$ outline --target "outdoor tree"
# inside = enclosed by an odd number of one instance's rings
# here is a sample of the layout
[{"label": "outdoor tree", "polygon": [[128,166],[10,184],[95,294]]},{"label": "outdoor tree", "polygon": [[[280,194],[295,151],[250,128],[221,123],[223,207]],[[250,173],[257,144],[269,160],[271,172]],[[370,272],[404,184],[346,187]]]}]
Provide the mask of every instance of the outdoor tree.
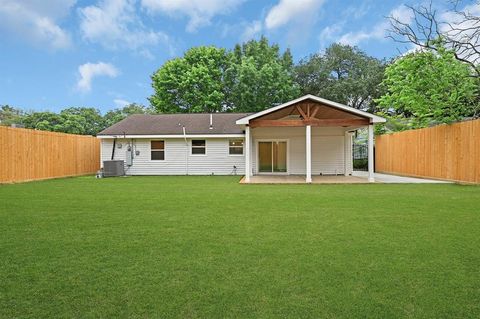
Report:
[{"label": "outdoor tree", "polygon": [[226,73],[226,80],[227,104],[229,109],[239,112],[257,112],[292,99],[298,97],[300,91],[297,84],[293,81],[293,61],[291,53],[288,49],[285,52],[281,53],[278,45],[270,45],[267,38],[263,37],[259,40],[252,40],[241,45],[237,44],[234,49],[229,55],[229,66]]},{"label": "outdoor tree", "polygon": [[383,84],[387,92],[377,101],[383,109],[384,113],[391,116],[396,120],[408,124],[403,128],[418,128],[437,123],[449,123],[460,120],[466,117],[471,117],[476,115],[478,111],[476,100],[478,96],[478,79],[472,77],[472,70],[468,65],[458,61],[450,50],[438,49],[436,51],[430,50],[412,53],[400,58],[387,67]]},{"label": "outdoor tree", "polygon": [[98,109],[85,107],[72,107],[64,109],[60,112],[60,116],[64,119],[59,129],[63,132],[80,134],[91,135],[95,135],[105,127],[104,121]]},{"label": "outdoor tree", "polygon": [[61,115],[53,112],[33,112],[25,115],[23,122],[26,128],[36,129],[41,130],[52,131],[63,132],[62,127],[64,120]]},{"label": "outdoor tree", "polygon": [[5,126],[9,126],[13,124],[23,124],[23,121],[24,111],[18,108],[13,107],[8,105],[2,105],[0,108],[0,125]]},{"label": "outdoor tree", "polygon": [[201,112],[217,112],[223,110],[225,101],[225,91],[224,74],[227,67],[227,54],[225,50],[220,48],[203,46],[189,49],[182,58],[176,58],[166,62],[160,69],[153,74],[152,79],[152,85],[155,92],[149,99],[151,104],[159,113],[171,113],[182,112],[186,113]]},{"label": "outdoor tree", "polygon": [[357,48],[347,45],[333,44],[324,51],[324,53],[318,53],[302,60],[295,68],[295,79],[301,89],[303,94],[312,94],[360,109],[373,112],[376,111],[374,100],[381,96],[380,84],[382,80],[385,67],[384,61],[379,60],[366,54]]},{"label": "outdoor tree", "polygon": [[121,108],[114,109],[109,111],[103,116],[104,126],[108,127],[126,118],[127,116],[135,114],[152,114],[156,111],[151,107],[146,107],[140,104],[135,103],[131,103]]},{"label": "outdoor tree", "polygon": [[262,37],[259,41],[253,40],[243,44],[239,44],[231,51],[214,47],[197,47],[189,50],[181,57],[166,62],[152,77],[152,85],[155,92],[149,99],[151,104],[159,112],[163,113],[186,112],[216,112],[221,111],[254,112],[282,103],[298,96],[299,90],[293,79],[293,60],[289,49],[282,53],[277,45],[270,45],[266,38]]},{"label": "outdoor tree", "polygon": [[407,6],[413,17],[413,23],[402,21],[399,17],[389,16],[391,27],[389,31],[389,37],[400,43],[412,44],[418,48],[430,49],[434,51],[440,51],[445,47],[452,50],[453,57],[458,60],[469,65],[473,71],[472,76],[480,77],[480,1],[470,5],[466,5],[461,8],[462,1],[452,0],[450,2],[452,6],[449,11],[439,14],[432,5]]}]

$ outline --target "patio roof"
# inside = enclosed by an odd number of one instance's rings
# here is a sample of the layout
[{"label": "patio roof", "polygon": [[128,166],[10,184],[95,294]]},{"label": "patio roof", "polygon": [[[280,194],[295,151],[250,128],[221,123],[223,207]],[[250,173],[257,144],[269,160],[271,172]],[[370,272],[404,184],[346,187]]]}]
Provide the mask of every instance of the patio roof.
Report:
[{"label": "patio roof", "polygon": [[[269,114],[275,113],[287,108],[309,101],[314,102],[317,106],[321,106],[333,109],[336,113],[337,117],[333,116],[329,118],[319,118],[320,112],[314,110],[315,114],[307,116],[303,114],[303,110],[298,110],[302,118],[303,124],[293,119],[288,119],[289,123],[282,123],[278,122],[274,123],[264,122],[269,120],[263,120],[262,126],[285,126],[291,126],[314,125],[323,126],[342,125],[366,125],[376,123],[382,123],[386,121],[386,119],[370,113],[366,112],[335,102],[312,95],[307,95],[277,106],[273,107],[257,113],[246,116],[237,120],[235,124],[242,124],[246,125],[251,124],[252,120],[263,118]],[[360,121],[367,119],[369,122]],[[339,119],[338,116],[339,114],[342,114]]]}]

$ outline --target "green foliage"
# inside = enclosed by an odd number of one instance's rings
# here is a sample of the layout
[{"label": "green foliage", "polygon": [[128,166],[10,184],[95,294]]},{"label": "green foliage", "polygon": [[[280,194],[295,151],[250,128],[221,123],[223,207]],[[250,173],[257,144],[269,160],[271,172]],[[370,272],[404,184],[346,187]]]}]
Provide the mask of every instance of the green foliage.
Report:
[{"label": "green foliage", "polygon": [[108,127],[126,118],[127,116],[135,114],[151,114],[156,113],[154,109],[150,107],[146,107],[142,105],[136,103],[132,103],[122,108],[112,109],[114,110],[109,111],[104,115],[103,119],[104,123],[103,122],[104,127]]},{"label": "green foliage", "polygon": [[167,62],[152,76],[152,85],[155,92],[150,98],[151,105],[162,113],[189,112],[212,112],[225,111],[248,112],[258,111],[286,101],[298,96],[299,90],[292,78],[293,62],[291,54],[288,50],[281,55],[278,46],[269,44],[267,39],[263,37],[258,41],[253,40],[241,45],[236,45],[233,51],[212,47],[198,47],[188,50],[183,57],[174,59]]},{"label": "green foliage", "polygon": [[224,49],[213,47],[205,47],[194,47],[187,51],[182,58],[178,58],[168,61],[156,72],[152,75],[152,85],[155,91],[154,95],[149,98],[151,105],[156,108],[159,113],[173,113],[182,112],[186,113],[199,112],[217,112],[223,109],[225,98],[225,88],[224,75],[227,64],[227,55]]},{"label": "green foliage", "polygon": [[64,120],[61,130],[65,132],[90,135],[94,135],[103,129],[105,126],[104,120],[101,115],[98,109],[93,108],[81,107],[73,107],[62,110],[60,113]]},{"label": "green foliage", "polygon": [[278,45],[270,45],[267,38],[263,37],[258,41],[252,40],[242,45],[236,45],[233,51],[230,55],[230,65],[226,75],[229,95],[228,104],[231,109],[237,112],[257,112],[292,99],[298,97],[300,91],[293,79],[293,59],[290,51],[288,49],[281,55]]},{"label": "green foliage", "polygon": [[353,169],[360,170],[367,170],[368,168],[368,159],[353,159]]},{"label": "green foliage", "polygon": [[346,45],[337,44],[333,44],[322,54],[315,54],[301,61],[295,68],[295,79],[303,94],[312,94],[360,109],[372,112],[376,111],[374,100],[381,96],[380,85],[385,67],[385,62],[369,56],[357,48]]},{"label": "green foliage", "polygon": [[391,117],[400,129],[425,127],[432,124],[449,123],[460,120],[466,117],[474,116],[478,108],[478,98],[479,84],[478,80],[472,77],[472,73],[469,66],[455,59],[454,54],[444,49],[437,52],[425,51],[412,53],[397,60],[386,69],[383,85],[386,89],[386,93],[377,100],[384,113]]},{"label": "green foliage", "polygon": [[0,108],[0,125],[5,126],[10,126],[14,124],[23,124],[23,118],[24,114],[23,110],[7,105],[2,105]]},{"label": "green foliage", "polygon": [[115,109],[107,112],[103,117],[98,109],[86,107],[72,107],[64,109],[60,113],[48,112],[24,112],[20,109],[11,107],[7,105],[2,106],[0,110],[0,124],[8,126],[12,124],[22,124],[25,128],[85,135],[95,135],[99,132],[132,114],[149,114],[154,113],[154,109],[133,103],[121,108]]}]

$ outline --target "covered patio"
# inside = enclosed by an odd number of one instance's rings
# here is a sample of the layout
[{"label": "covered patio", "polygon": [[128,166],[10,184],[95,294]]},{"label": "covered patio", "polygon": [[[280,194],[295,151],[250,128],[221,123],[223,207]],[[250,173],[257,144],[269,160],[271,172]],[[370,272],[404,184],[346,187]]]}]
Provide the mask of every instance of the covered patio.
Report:
[{"label": "covered patio", "polygon": [[[374,124],[385,122],[385,119],[369,113],[311,95],[303,97],[240,119],[236,123],[245,127],[245,172],[244,183],[354,183],[374,182],[373,148]],[[368,128],[368,153],[369,163],[367,179],[351,176],[353,171],[352,146],[352,137],[354,132],[360,128]]]}]

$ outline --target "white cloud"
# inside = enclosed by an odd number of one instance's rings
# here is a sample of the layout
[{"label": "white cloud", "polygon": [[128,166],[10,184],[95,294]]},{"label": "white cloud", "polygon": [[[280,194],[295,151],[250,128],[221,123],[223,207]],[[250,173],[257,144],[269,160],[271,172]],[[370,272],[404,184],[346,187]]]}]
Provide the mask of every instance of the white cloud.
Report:
[{"label": "white cloud", "polygon": [[150,12],[155,13],[159,12],[171,15],[183,15],[188,17],[189,21],[186,28],[188,32],[194,32],[200,27],[207,25],[209,25],[212,18],[217,15],[229,13],[246,0],[174,0],[176,1],[168,0],[142,0],[142,6]]},{"label": "white cloud", "polygon": [[167,46],[172,54],[173,48],[169,37],[166,33],[148,30],[142,23],[135,10],[135,1],[131,0],[101,0],[98,5],[89,6],[79,9],[80,19],[80,28],[83,38],[88,41],[100,44],[109,49],[118,49],[127,48],[138,52],[147,57],[153,57],[149,50],[144,47],[162,44]]},{"label": "white cloud", "polygon": [[243,32],[241,36],[241,40],[243,41],[247,41],[252,39],[259,35],[262,31],[263,27],[261,21],[256,20],[246,25]]},{"label": "white cloud", "polygon": [[320,42],[320,46],[322,50],[323,49],[326,48],[327,44],[331,42],[338,34],[343,28],[343,22],[342,24],[341,22],[336,24],[330,25],[322,29],[318,38]]},{"label": "white cloud", "polygon": [[[384,21],[375,24],[371,30],[364,30],[352,32],[349,32],[341,36],[338,42],[344,44],[353,45],[357,45],[362,42],[373,39],[383,39],[386,37],[387,31],[390,25],[388,20],[384,19]],[[395,18],[404,23],[410,24],[413,19],[413,14],[410,9],[402,5],[392,10],[388,15]]]},{"label": "white cloud", "polygon": [[126,100],[120,99],[114,99],[114,102],[117,108],[122,108],[130,104],[132,103]]},{"label": "white cloud", "polygon": [[80,77],[77,83],[77,89],[83,92],[89,92],[91,89],[92,82],[95,77],[102,76],[107,76],[113,78],[118,76],[119,72],[117,68],[113,65],[109,63],[99,62],[97,63],[86,63],[79,66],[78,69],[79,75]]},{"label": "white cloud", "polygon": [[324,2],[324,0],[281,0],[278,4],[271,8],[267,15],[265,19],[265,25],[267,29],[275,29],[279,27],[283,26],[295,20],[296,21],[305,22],[305,20],[310,20],[322,5]]},{"label": "white cloud", "polygon": [[[478,53],[476,53],[474,48],[480,47],[480,38],[478,34],[479,20],[473,19],[467,19],[462,15],[458,13],[449,11],[441,14],[440,18],[443,22],[440,26],[440,31],[445,34],[447,34],[450,38],[467,44],[462,46],[462,50],[457,48],[457,51],[461,57],[466,59],[473,63],[478,64],[480,60]],[[465,6],[461,11],[472,17],[480,17],[480,2]],[[461,32],[458,30],[464,30]]]},{"label": "white cloud", "polygon": [[17,35],[36,45],[46,45],[53,49],[61,49],[68,48],[71,44],[70,34],[59,26],[58,21],[68,14],[76,0],[30,0],[26,1],[4,0],[0,0],[0,29],[3,29],[10,33]]}]

